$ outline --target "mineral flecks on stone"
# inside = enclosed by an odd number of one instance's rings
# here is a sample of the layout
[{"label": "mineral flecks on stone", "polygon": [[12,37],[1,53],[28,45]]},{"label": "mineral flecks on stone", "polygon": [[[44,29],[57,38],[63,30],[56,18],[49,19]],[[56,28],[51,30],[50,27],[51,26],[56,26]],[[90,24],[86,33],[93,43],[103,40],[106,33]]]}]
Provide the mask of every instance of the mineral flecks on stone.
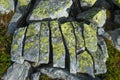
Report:
[{"label": "mineral flecks on stone", "polygon": [[51,21],[50,24],[51,32],[52,36],[51,34],[52,38],[52,42],[53,50],[53,66],[56,67],[65,68],[65,49],[63,41],[61,32],[60,31],[58,21]]},{"label": "mineral flecks on stone", "polygon": [[76,73],[76,50],[75,45],[76,47],[76,40],[75,42],[76,38],[75,40],[75,34],[73,29],[74,29],[71,23],[69,22],[65,22],[67,23],[61,24],[61,27],[62,33],[65,39],[66,45],[69,51],[70,59],[70,72],[72,73]]},{"label": "mineral flecks on stone", "polygon": [[19,28],[19,29],[15,31],[12,44],[11,47],[11,59],[13,62],[17,62],[18,63],[23,64],[24,60],[23,56],[22,55],[23,51],[22,53],[23,49],[23,42],[25,37],[26,27],[24,28]]},{"label": "mineral flecks on stone", "polygon": [[89,21],[93,23],[98,27],[102,27],[105,23],[106,19],[106,10],[105,9],[95,8],[91,8],[93,9],[89,9],[89,10],[79,14],[77,17],[77,18],[82,19],[88,20]]},{"label": "mineral flecks on stone", "polygon": [[0,0],[0,12],[1,14],[8,13],[11,11],[14,11],[14,0]]},{"label": "mineral flecks on stone", "polygon": [[39,1],[40,0],[36,1],[36,4],[39,4],[37,5],[35,5],[34,9],[30,14],[28,18],[28,20],[42,20],[48,18],[54,19],[62,17],[68,17],[69,13],[68,15],[67,9],[71,7],[72,3],[72,0],[61,0],[63,1],[59,0],[43,0]]},{"label": "mineral flecks on stone", "polygon": [[24,55],[23,53],[25,60],[27,60],[33,62],[38,62],[39,60],[39,47],[40,47],[39,43],[39,39],[40,27],[41,23],[36,23],[34,24],[35,23],[31,24],[28,26],[26,36],[24,48]]},{"label": "mineral flecks on stone", "polygon": [[24,62],[23,64],[15,63],[11,66],[10,66],[5,74],[2,78],[4,80],[26,80],[29,74],[31,66],[28,62]]}]

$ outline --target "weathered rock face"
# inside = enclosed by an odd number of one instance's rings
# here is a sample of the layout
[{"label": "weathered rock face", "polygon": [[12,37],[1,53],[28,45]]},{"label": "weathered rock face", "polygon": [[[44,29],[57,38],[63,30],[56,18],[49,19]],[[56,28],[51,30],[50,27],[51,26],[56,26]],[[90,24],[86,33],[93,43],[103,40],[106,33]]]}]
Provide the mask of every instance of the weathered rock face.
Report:
[{"label": "weathered rock face", "polygon": [[[76,5],[79,9],[80,5],[79,7],[80,4],[82,8],[88,8],[83,10],[86,10],[84,11],[81,10],[81,14],[76,12],[76,17],[71,16],[72,11],[75,7],[75,11],[77,9],[75,5],[75,1],[69,0],[18,0],[17,4],[16,5],[16,11],[9,25],[9,29],[10,31],[15,30],[11,47],[11,60],[15,63],[9,68],[7,72],[8,74],[3,77],[3,79],[8,80],[39,80],[41,74],[45,74],[54,79],[59,78],[67,80],[94,80],[95,76],[96,75],[105,73],[107,71],[105,63],[107,58],[108,58],[107,49],[104,39],[101,37],[105,35],[105,32],[103,26],[105,23],[107,18],[106,14],[106,10],[102,8],[96,8],[98,7],[92,8],[92,7],[96,2],[98,0],[80,0],[80,3],[77,3],[78,5]],[[29,71],[32,66],[35,70],[34,73],[30,73],[30,77],[29,75]],[[89,79],[87,76],[83,76],[80,74],[86,74],[90,76]],[[114,39],[116,39],[119,41],[118,37]]]},{"label": "weathered rock face", "polygon": [[14,0],[0,0],[0,12],[1,14],[8,13],[11,11],[14,11]]}]

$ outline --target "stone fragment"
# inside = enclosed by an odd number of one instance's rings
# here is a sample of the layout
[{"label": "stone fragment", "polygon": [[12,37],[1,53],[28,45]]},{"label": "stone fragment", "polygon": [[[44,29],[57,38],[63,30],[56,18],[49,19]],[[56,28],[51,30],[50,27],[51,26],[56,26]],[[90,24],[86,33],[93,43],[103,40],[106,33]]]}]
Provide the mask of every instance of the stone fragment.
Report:
[{"label": "stone fragment", "polygon": [[120,0],[112,0],[113,4],[114,2],[120,9]]},{"label": "stone fragment", "polygon": [[91,55],[86,51],[84,51],[84,52],[78,55],[77,56],[77,72],[80,73],[86,73],[92,76],[92,77],[96,77],[94,75],[94,69],[93,64],[94,66],[93,61]]},{"label": "stone fragment", "polygon": [[13,11],[14,11],[14,0],[0,0],[0,14],[10,13],[8,12]]},{"label": "stone fragment", "polygon": [[81,5],[81,7],[86,8],[92,7],[95,3],[97,0],[79,0]]},{"label": "stone fragment", "polygon": [[84,35],[85,45],[87,49],[91,52],[95,52],[97,49],[97,30],[93,27],[95,26],[91,25],[83,24],[84,28]]},{"label": "stone fragment", "polygon": [[61,27],[62,33],[65,39],[66,45],[69,51],[70,59],[70,73],[76,73],[76,50],[75,45],[76,47],[75,35],[72,24],[71,22],[67,22],[63,24],[61,24]]},{"label": "stone fragment", "polygon": [[49,30],[50,31],[49,29],[48,22],[46,21],[44,22],[42,22],[40,28],[40,39],[39,43],[40,47],[39,50],[40,48],[39,62],[42,63],[46,63],[46,65],[49,61],[50,45],[50,40],[49,42],[50,34]]},{"label": "stone fragment", "polygon": [[32,80],[40,80],[40,77],[41,73],[39,72],[32,74]]},{"label": "stone fragment", "polygon": [[22,64],[24,61],[24,59],[22,55],[23,51],[22,53],[23,49],[23,42],[25,37],[26,27],[22,28],[17,29],[14,33],[13,40],[11,47],[11,60],[14,62]]},{"label": "stone fragment", "polygon": [[29,73],[31,66],[28,62],[24,62],[23,64],[14,63],[13,65],[9,67],[7,71],[2,78],[4,80],[26,80],[29,74]]},{"label": "stone fragment", "polygon": [[119,25],[120,25],[120,15],[115,15],[114,18],[114,22]]},{"label": "stone fragment", "polygon": [[67,9],[70,8],[71,4],[72,6],[72,0],[43,0],[39,1],[39,0],[36,2],[37,6],[34,6],[34,9],[30,14],[28,18],[28,20],[41,20],[50,18],[53,19],[63,17],[68,17],[69,13],[68,15]]},{"label": "stone fragment", "polygon": [[33,23],[28,26],[26,36],[24,48],[24,55],[23,53],[25,60],[26,60],[34,62],[38,62],[39,60],[39,56],[40,52],[39,54],[39,49],[40,45],[39,47],[39,42],[40,34],[39,36],[40,31],[40,27],[41,23]]},{"label": "stone fragment", "polygon": [[50,23],[51,31],[52,39],[53,53],[53,63],[54,65],[52,66],[56,67],[65,68],[65,49],[62,37],[59,27],[58,21],[51,21]]},{"label": "stone fragment", "polygon": [[79,14],[77,17],[77,18],[82,19],[88,20],[89,21],[95,24],[96,25],[98,26],[96,27],[103,27],[104,23],[105,25],[106,17],[106,10],[98,8],[91,8],[93,9],[89,9],[89,10]]},{"label": "stone fragment", "polygon": [[104,35],[105,32],[103,28],[98,28],[98,35]]},{"label": "stone fragment", "polygon": [[82,28],[82,24],[77,22],[72,22],[72,24],[74,27],[76,39],[76,54],[78,54],[84,50],[84,46],[85,46],[82,32],[83,32]]}]

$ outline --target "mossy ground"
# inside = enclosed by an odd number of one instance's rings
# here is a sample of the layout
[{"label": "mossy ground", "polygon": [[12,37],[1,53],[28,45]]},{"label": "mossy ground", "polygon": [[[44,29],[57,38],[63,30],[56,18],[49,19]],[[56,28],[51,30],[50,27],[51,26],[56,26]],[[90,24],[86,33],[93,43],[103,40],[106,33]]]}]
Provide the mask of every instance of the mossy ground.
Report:
[{"label": "mossy ground", "polygon": [[108,51],[109,57],[107,60],[106,65],[107,63],[107,73],[100,76],[101,78],[102,76],[102,80],[120,80],[120,51],[119,51],[114,47],[113,47],[111,43],[112,43],[110,40],[106,39],[105,40],[107,44]]},{"label": "mossy ground", "polygon": [[7,29],[7,25],[8,27],[9,21],[10,21],[13,14],[13,12],[8,13],[10,14],[3,14],[5,15],[0,14],[0,78],[1,78],[3,74],[7,69],[10,65],[11,64],[10,57],[10,47],[12,36],[10,35],[5,36]]}]

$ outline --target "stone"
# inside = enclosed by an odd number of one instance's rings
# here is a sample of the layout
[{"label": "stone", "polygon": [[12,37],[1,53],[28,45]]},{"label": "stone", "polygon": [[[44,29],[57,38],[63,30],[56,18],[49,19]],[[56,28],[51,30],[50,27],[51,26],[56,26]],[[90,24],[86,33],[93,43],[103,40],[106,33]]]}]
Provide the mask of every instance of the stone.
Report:
[{"label": "stone", "polygon": [[85,40],[84,42],[82,31],[83,32],[82,28],[82,24],[77,22],[72,22],[72,24],[74,27],[75,34],[76,38],[76,54],[78,54],[82,52],[83,50],[84,52],[84,48],[85,44],[84,45]]},{"label": "stone", "polygon": [[105,32],[103,28],[98,28],[98,33],[96,34],[100,35],[104,35]]},{"label": "stone", "polygon": [[23,42],[25,37],[26,27],[22,28],[17,29],[14,33],[13,40],[11,47],[11,60],[14,62],[18,63],[23,64],[24,60],[23,55],[22,57],[23,53]]},{"label": "stone", "polygon": [[68,17],[69,13],[68,15],[67,9],[70,8],[71,4],[72,6],[72,0],[67,0],[63,1],[57,0],[43,0],[39,1],[40,0],[36,1],[36,4],[38,5],[34,6],[34,10],[32,11],[27,19],[28,21],[31,20],[39,20],[48,19],[49,18],[54,19],[62,17]]},{"label": "stone", "polygon": [[97,32],[96,27],[95,29],[93,25],[83,24],[84,28],[84,33],[83,31],[85,43],[86,48],[91,52],[95,52],[97,49]]},{"label": "stone", "polygon": [[9,67],[7,71],[2,78],[4,80],[26,80],[29,75],[31,66],[28,62],[24,62],[23,64],[15,63],[11,66]]},{"label": "stone", "polygon": [[77,72],[80,73],[86,73],[95,78],[94,71],[94,66],[92,58],[90,54],[86,51],[84,51],[84,52],[78,55],[77,56]]},{"label": "stone", "polygon": [[120,0],[112,0],[113,4],[114,2],[120,9]]},{"label": "stone", "polygon": [[73,29],[74,29],[71,22],[68,22],[61,24],[61,28],[63,36],[64,36],[67,48],[69,52],[70,60],[70,73],[76,73],[76,47],[75,49],[76,43],[75,38],[75,34]]},{"label": "stone", "polygon": [[40,77],[41,73],[39,72],[32,74],[32,80],[40,80]]},{"label": "stone", "polygon": [[0,0],[0,14],[3,14],[8,13],[12,11],[14,11],[14,0]]},{"label": "stone", "polygon": [[50,23],[52,39],[53,53],[53,67],[65,68],[65,52],[66,54],[65,47],[63,41],[61,32],[60,31],[58,21],[51,21]]},{"label": "stone", "polygon": [[39,49],[40,51],[39,47],[40,47],[39,43],[40,35],[39,36],[40,31],[40,27],[41,23],[33,23],[29,25],[27,29],[25,41],[24,47],[24,51],[23,55],[26,61],[27,60],[33,62],[38,62],[39,60],[39,54],[40,56]]},{"label": "stone", "polygon": [[40,35],[39,46],[40,44],[39,50],[40,48],[39,62],[42,63],[47,64],[49,61],[50,47],[50,40],[49,42],[50,38],[50,31],[48,23],[48,21],[43,21],[42,23],[41,21],[40,31]]},{"label": "stone", "polygon": [[86,8],[92,7],[96,2],[98,0],[80,0],[81,7]]},{"label": "stone", "polygon": [[114,22],[119,25],[120,25],[119,21],[120,23],[120,15],[115,15],[114,18]]},{"label": "stone", "polygon": [[120,51],[120,28],[117,29],[116,28],[113,32],[112,30],[112,36],[111,34],[112,39],[111,37],[113,43],[113,47],[114,45],[116,49]]},{"label": "stone", "polygon": [[78,19],[82,19],[87,20],[90,22],[94,23],[97,27],[103,27],[104,23],[105,25],[106,19],[106,10],[105,9],[95,8],[91,8],[93,9],[89,9],[88,11],[85,11],[81,13],[77,16]]}]

